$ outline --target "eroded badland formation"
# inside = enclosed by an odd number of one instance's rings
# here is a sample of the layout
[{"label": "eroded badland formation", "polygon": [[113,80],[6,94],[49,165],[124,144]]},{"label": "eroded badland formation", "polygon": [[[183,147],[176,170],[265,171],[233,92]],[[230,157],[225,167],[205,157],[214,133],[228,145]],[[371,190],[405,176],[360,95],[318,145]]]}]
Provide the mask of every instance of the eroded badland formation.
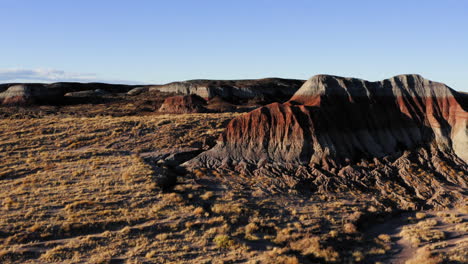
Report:
[{"label": "eroded badland formation", "polygon": [[272,78],[268,79],[225,81],[197,80],[160,85],[134,86],[91,83],[19,84],[0,84],[0,158],[0,202],[0,262],[7,263],[466,263],[468,259],[467,187],[468,177],[468,96],[441,83],[428,80],[418,75],[401,75],[377,82],[318,74],[307,81]]}]

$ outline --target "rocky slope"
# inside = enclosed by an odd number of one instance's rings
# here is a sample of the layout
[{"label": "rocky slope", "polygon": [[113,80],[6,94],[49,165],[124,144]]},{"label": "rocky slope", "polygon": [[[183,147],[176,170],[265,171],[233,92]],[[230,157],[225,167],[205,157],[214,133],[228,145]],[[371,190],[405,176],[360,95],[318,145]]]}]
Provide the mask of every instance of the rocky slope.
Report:
[{"label": "rocky slope", "polygon": [[218,170],[235,170],[254,179],[260,188],[270,192],[297,189],[304,189],[323,192],[336,191],[357,191],[376,192],[382,200],[408,209],[424,204],[435,206],[446,205],[462,198],[466,191],[468,168],[466,164],[468,157],[467,105],[463,96],[443,84],[427,80],[418,75],[402,75],[377,82],[370,82],[358,79],[319,75],[309,79],[285,104],[273,103],[232,120],[214,148],[202,154],[185,164],[188,168],[206,167]]},{"label": "rocky slope", "polygon": [[300,80],[273,78],[265,78],[267,79],[249,80],[193,80],[182,82],[177,82],[156,86],[152,86],[149,90],[157,90],[163,92],[168,92],[188,95],[189,94],[196,94],[206,99],[210,99],[217,96],[237,103],[239,101],[251,99],[262,101],[267,101],[272,102],[276,101],[283,102],[289,99],[300,87],[305,81]]}]

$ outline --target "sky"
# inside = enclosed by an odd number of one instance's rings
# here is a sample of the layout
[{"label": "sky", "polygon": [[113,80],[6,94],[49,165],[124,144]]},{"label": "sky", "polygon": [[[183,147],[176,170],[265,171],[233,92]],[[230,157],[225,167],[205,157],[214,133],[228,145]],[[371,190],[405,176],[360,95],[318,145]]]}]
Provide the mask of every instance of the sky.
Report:
[{"label": "sky", "polygon": [[375,81],[406,73],[417,73],[431,80],[443,82],[457,90],[468,91],[468,1],[459,0],[365,1],[247,0],[226,1],[216,0],[136,0],[132,1],[110,0],[0,0],[0,82],[27,81],[51,82],[60,81],[99,81],[121,83],[162,83],[192,79],[243,79],[273,77],[307,79],[316,74],[331,74]]}]

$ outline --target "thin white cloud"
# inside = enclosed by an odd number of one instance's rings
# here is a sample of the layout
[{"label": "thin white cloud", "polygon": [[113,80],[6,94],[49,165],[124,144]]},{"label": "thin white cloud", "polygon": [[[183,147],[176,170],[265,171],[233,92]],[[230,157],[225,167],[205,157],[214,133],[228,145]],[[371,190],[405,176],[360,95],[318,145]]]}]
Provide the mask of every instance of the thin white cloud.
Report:
[{"label": "thin white cloud", "polygon": [[0,83],[28,82],[40,82],[44,83],[61,82],[97,82],[118,83],[135,84],[139,84],[139,82],[130,81],[122,80],[114,80],[99,78],[96,74],[88,73],[78,73],[66,72],[61,70],[51,69],[21,69],[15,68],[13,69],[0,69]]}]

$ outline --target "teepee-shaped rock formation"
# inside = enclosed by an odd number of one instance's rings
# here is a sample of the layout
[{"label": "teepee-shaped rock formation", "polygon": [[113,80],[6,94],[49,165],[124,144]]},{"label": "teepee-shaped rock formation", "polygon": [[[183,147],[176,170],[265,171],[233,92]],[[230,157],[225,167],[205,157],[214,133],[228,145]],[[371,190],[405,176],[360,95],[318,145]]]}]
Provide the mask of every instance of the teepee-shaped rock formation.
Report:
[{"label": "teepee-shaped rock formation", "polygon": [[[376,82],[325,75],[317,75],[308,80],[285,104],[274,103],[257,109],[232,120],[214,148],[202,154],[186,164],[188,168],[205,167],[215,169],[230,168],[263,180],[258,183],[268,189],[308,188],[312,190],[331,191],[354,189],[364,189],[368,191],[376,191],[406,207],[418,200],[431,205],[441,204],[445,205],[459,196],[460,188],[466,188],[467,180],[468,145],[467,108],[460,94],[443,84],[427,80],[418,75],[402,75]],[[392,194],[386,183],[398,186],[401,192]],[[416,168],[426,173],[417,178],[411,171]],[[447,184],[455,184],[456,188],[443,188]]]}]

